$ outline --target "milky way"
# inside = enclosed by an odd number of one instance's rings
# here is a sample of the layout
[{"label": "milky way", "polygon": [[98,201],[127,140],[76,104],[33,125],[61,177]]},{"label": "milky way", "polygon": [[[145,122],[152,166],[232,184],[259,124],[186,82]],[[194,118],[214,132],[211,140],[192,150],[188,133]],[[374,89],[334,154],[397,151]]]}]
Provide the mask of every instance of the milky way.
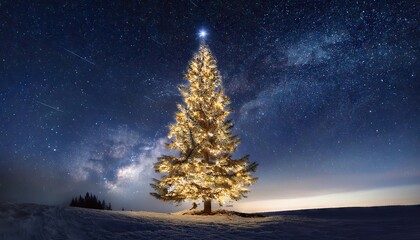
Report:
[{"label": "milky way", "polygon": [[[183,78],[188,62],[198,48],[200,32],[206,31],[206,40],[218,61],[227,95],[231,97],[235,130],[243,142],[238,149],[238,156],[248,153],[261,165],[257,173],[260,180],[252,189],[249,201],[283,199],[362,191],[380,191],[384,189],[407,188],[420,185],[420,101],[418,20],[420,9],[414,0],[401,3],[323,1],[269,1],[238,3],[227,1],[193,1],[143,3],[139,1],[109,2],[62,1],[57,3],[0,2],[0,200],[64,204],[70,197],[90,191],[110,200],[118,207],[154,210],[171,209],[170,205],[159,203],[149,197],[149,183],[154,175],[152,167],[156,157],[168,151],[164,148],[169,124],[174,121],[176,103],[182,101],[176,85],[186,83]],[[420,199],[417,194],[403,203]]]}]

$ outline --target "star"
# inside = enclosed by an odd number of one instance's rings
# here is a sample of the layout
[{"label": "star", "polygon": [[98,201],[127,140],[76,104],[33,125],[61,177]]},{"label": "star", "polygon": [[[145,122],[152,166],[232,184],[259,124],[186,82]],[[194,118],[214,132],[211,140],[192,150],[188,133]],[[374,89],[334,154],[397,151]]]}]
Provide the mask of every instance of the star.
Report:
[{"label": "star", "polygon": [[204,39],[207,35],[208,34],[207,31],[203,30],[200,30],[199,33],[199,37]]}]

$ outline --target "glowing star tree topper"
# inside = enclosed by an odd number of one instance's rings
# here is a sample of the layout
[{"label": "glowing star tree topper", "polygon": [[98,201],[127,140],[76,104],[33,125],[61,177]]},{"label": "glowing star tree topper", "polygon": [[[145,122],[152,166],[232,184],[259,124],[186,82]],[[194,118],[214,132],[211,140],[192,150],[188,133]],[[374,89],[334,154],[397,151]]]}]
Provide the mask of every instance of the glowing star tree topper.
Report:
[{"label": "glowing star tree topper", "polygon": [[199,37],[203,39],[207,36],[207,32],[204,30],[200,30],[199,33]]},{"label": "glowing star tree topper", "polygon": [[229,98],[224,94],[220,73],[217,69],[216,62],[207,45],[202,40],[199,49],[190,62],[185,77],[189,84],[179,86],[179,90],[184,98],[184,104],[178,104],[178,111],[175,116],[176,122],[170,126],[170,131],[168,137],[171,141],[167,144],[168,148],[179,152],[178,156],[162,155],[154,166],[156,172],[163,174],[162,179],[155,179],[151,185],[154,190],[151,195],[163,201],[171,201],[179,203],[186,200],[196,201],[201,199],[204,203],[204,213],[211,213],[211,201],[217,201],[220,205],[229,200],[238,200],[245,196],[249,191],[248,187],[258,179],[250,174],[257,169],[257,162],[250,163],[247,155],[238,159],[233,159],[232,154],[236,149],[240,141],[237,136],[231,133],[233,126],[232,121],[227,119],[230,111],[227,107],[230,102]]}]

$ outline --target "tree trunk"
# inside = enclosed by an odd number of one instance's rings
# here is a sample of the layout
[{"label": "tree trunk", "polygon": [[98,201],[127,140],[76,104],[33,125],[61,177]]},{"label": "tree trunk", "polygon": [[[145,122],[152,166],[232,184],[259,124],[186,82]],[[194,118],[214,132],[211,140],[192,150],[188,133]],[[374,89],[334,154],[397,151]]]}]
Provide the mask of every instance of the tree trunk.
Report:
[{"label": "tree trunk", "polygon": [[204,200],[204,211],[202,211],[206,214],[210,214],[211,212],[211,199],[208,199]]}]

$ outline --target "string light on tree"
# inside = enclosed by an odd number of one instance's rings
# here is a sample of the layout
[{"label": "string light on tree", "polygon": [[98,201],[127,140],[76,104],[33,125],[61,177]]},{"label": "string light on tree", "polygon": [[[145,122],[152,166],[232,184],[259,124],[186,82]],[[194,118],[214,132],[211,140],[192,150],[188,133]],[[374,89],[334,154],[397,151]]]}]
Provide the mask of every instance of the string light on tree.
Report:
[{"label": "string light on tree", "polygon": [[[235,151],[240,142],[238,137],[231,133],[233,126],[232,121],[226,117],[232,112],[227,107],[230,102],[229,98],[225,95],[220,74],[217,68],[216,61],[207,45],[202,40],[199,49],[190,62],[185,77],[189,84],[179,86],[179,90],[184,98],[184,104],[177,104],[178,110],[175,116],[176,122],[170,126],[170,131],[168,137],[171,141],[167,144],[168,148],[179,152],[178,156],[162,155],[154,166],[156,172],[163,174],[162,179],[153,179],[154,183],[150,185],[156,190],[150,194],[163,201],[181,202],[187,200],[202,200],[204,204],[204,213],[211,213],[211,201],[216,201],[221,205],[230,200],[239,200],[249,192],[248,188],[251,184],[256,182],[257,178],[251,175],[256,169],[258,164],[249,162],[248,155],[238,159],[233,159],[231,154]],[[208,34],[203,30],[198,34],[202,39]]]}]

